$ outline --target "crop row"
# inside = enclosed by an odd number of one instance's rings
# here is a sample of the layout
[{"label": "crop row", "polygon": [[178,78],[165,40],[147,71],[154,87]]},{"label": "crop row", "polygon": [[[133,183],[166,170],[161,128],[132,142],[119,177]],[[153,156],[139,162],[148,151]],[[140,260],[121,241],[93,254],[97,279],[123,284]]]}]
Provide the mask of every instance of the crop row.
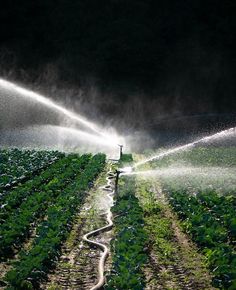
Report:
[{"label": "crop row", "polygon": [[23,200],[26,200],[32,193],[39,192],[44,190],[46,185],[50,182],[57,176],[61,174],[66,171],[67,167],[70,166],[73,159],[76,160],[77,156],[75,155],[70,155],[63,158],[51,165],[43,172],[39,175],[28,181],[23,184],[19,185],[11,191],[6,193],[1,199],[1,203],[2,205],[0,209],[0,224],[4,222],[9,215],[19,207]]},{"label": "crop row", "polygon": [[81,157],[72,159],[68,157],[68,166],[64,172],[55,176],[46,184],[41,186],[41,188],[22,202],[21,205],[6,218],[3,224],[0,225],[0,257],[8,257],[14,253],[14,249],[21,245],[21,244],[26,238],[32,223],[33,223],[40,217],[45,216],[45,211],[49,205],[53,205],[57,198],[68,184],[81,174],[82,170],[86,167],[90,159],[90,155],[84,155]]},{"label": "crop row", "polygon": [[25,178],[30,178],[37,172],[48,166],[50,164],[63,157],[65,155],[57,151],[42,151],[30,150],[8,149],[2,149],[0,152],[0,190],[2,190],[16,184],[18,182],[27,179]]},{"label": "crop row", "polygon": [[60,254],[60,248],[62,243],[67,237],[72,225],[73,217],[82,203],[87,190],[93,180],[103,168],[105,163],[105,155],[101,154],[96,154],[90,161],[78,178],[77,178],[59,194],[55,202],[46,212],[47,219],[42,222],[37,228],[36,239],[35,239],[31,248],[28,252],[21,252],[19,260],[15,262],[14,269],[7,273],[6,279],[10,285],[7,289],[33,289],[37,288],[41,280],[45,278],[50,268],[54,265]]},{"label": "crop row", "polygon": [[115,216],[114,222],[115,226],[115,239],[112,243],[112,248],[111,246],[113,262],[112,270],[107,283],[105,289],[109,290],[114,289],[134,289],[138,290],[144,289],[145,284],[145,280],[142,272],[142,268],[147,260],[147,256],[144,250],[147,240],[147,235],[143,228],[144,222],[144,214],[142,209],[139,204],[138,200],[135,196],[135,182],[133,177],[131,178],[122,178],[123,185],[121,184],[115,205],[112,209],[112,211]]},{"label": "crop row", "polygon": [[234,247],[228,243],[229,239],[227,229],[222,224],[219,219],[216,219],[212,213],[206,209],[197,197],[190,195],[185,191],[169,191],[169,199],[171,204],[183,222],[184,229],[188,232],[201,249],[203,253],[206,257],[207,263],[211,270],[212,270],[215,277],[213,280],[213,285],[222,289],[235,289],[236,283],[236,253]]},{"label": "crop row", "polygon": [[[213,190],[207,189],[203,191],[199,191],[193,195],[189,193],[189,191],[178,190],[174,189],[174,191],[181,192],[186,192],[186,194],[190,194],[195,201],[197,207],[201,208],[201,210],[206,212],[215,222],[220,224],[224,230],[225,235],[231,244],[236,245],[236,219],[235,215],[236,211],[236,200],[235,196],[231,195],[220,195]],[[174,188],[169,186],[172,190]]]},{"label": "crop row", "polygon": [[174,239],[174,235],[171,218],[165,216],[168,209],[167,205],[160,199],[158,199],[156,193],[152,191],[148,182],[149,181],[139,180],[137,182],[137,196],[139,199],[145,214],[144,218],[145,224],[145,228],[148,234],[149,238],[148,244],[150,249],[153,248],[158,256],[158,262],[166,262],[168,258],[168,263],[177,257],[173,256],[176,252],[173,241]]},{"label": "crop row", "polygon": [[220,196],[215,192],[212,189],[211,191],[207,191],[198,193],[197,196],[203,206],[210,211],[212,215],[222,223],[227,229],[232,243],[236,245],[236,197],[232,195],[227,196]]}]

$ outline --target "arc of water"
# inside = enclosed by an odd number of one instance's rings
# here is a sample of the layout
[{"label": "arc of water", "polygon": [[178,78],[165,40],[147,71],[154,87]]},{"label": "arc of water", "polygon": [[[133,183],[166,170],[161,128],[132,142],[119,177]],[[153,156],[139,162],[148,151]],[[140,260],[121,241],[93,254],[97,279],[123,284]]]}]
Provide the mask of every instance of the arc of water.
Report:
[{"label": "arc of water", "polygon": [[181,167],[165,168],[149,170],[133,171],[131,172],[125,171],[121,173],[121,176],[141,175],[146,176],[157,176],[161,177],[170,176],[187,176],[185,175],[191,176],[189,175],[200,176],[215,177],[219,175],[221,176],[224,174],[228,176],[232,174],[233,176],[234,172],[234,169],[231,170],[229,167],[213,167],[215,166],[203,168],[205,167],[193,167],[189,166],[191,167]]},{"label": "arc of water", "polygon": [[[106,139],[105,139],[101,136],[97,136],[93,134],[89,133],[73,128],[66,127],[60,126],[48,125],[48,128],[51,128],[51,130],[57,130],[63,134],[63,133],[72,134],[75,136],[80,137],[84,137],[84,139],[94,143],[101,144],[101,145],[110,147],[111,145],[113,148],[114,144],[108,143],[107,143]],[[39,127],[40,129],[40,126]]]},{"label": "arc of water", "polygon": [[236,127],[234,127],[229,129],[221,131],[215,134],[208,136],[202,138],[188,144],[176,147],[177,148],[170,149],[164,152],[159,154],[143,160],[133,165],[132,169],[133,169],[139,166],[152,161],[155,160],[161,159],[166,156],[173,154],[177,152],[186,150],[193,147],[198,144],[203,143],[208,143],[206,142],[217,140],[217,139],[225,137],[225,136],[236,135]]},{"label": "arc of water", "polygon": [[64,108],[53,101],[47,98],[42,95],[22,87],[12,82],[7,81],[1,78],[0,79],[0,86],[8,90],[10,90],[14,91],[19,94],[23,97],[27,97],[36,101],[63,114],[73,120],[82,124],[97,134],[104,137],[105,138],[110,142],[114,143],[115,146],[118,143],[113,140],[99,128],[93,123],[78,115]]}]

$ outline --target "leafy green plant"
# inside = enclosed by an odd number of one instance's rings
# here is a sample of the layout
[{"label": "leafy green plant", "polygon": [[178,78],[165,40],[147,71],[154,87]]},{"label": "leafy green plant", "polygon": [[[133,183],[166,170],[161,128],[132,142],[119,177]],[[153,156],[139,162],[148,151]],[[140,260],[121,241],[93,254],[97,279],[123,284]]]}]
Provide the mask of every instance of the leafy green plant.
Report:
[{"label": "leafy green plant", "polygon": [[220,221],[223,226],[225,226],[228,231],[230,238],[231,242],[236,245],[236,197],[232,195],[224,196],[219,196],[214,190],[208,191],[210,190],[198,193],[197,197],[200,201],[203,206],[219,221]]},{"label": "leafy green plant", "polygon": [[24,202],[28,197],[36,192],[40,192],[45,189],[45,184],[47,184],[56,176],[62,176],[69,166],[72,166],[73,162],[72,162],[75,157],[76,156],[72,154],[57,161],[47,168],[44,172],[23,184],[18,186],[13,190],[9,192],[4,196],[2,197],[1,201],[3,205],[0,209],[0,224],[6,221],[7,217],[11,216],[14,211],[18,209],[24,199]]},{"label": "leafy green plant", "polygon": [[229,239],[227,230],[221,222],[214,217],[211,212],[207,210],[197,197],[189,195],[188,192],[182,191],[169,191],[169,199],[171,204],[182,220],[184,229],[190,234],[192,238],[199,246],[206,257],[206,262],[214,274],[213,285],[222,289],[229,289],[235,283],[236,277],[236,252],[233,246],[228,243]]},{"label": "leafy green plant", "polygon": [[63,157],[64,157],[64,153],[61,153],[57,151],[47,151],[25,150],[20,150],[16,148],[12,149],[4,149],[0,150],[0,191],[10,187],[15,184],[24,180],[31,178],[36,174],[46,168],[51,164]]},{"label": "leafy green plant", "polygon": [[14,253],[14,249],[20,245],[24,240],[28,233],[31,224],[38,218],[43,215],[48,206],[53,203],[57,197],[65,187],[77,177],[79,176],[88,163],[91,155],[83,155],[83,156],[73,160],[70,158],[66,159],[68,166],[65,171],[60,174],[57,174],[57,177],[54,176],[47,184],[42,184],[38,191],[33,194],[24,201],[22,203],[19,208],[6,218],[4,223],[0,225],[0,236],[3,237],[0,241],[0,257],[8,257]]},{"label": "leafy green plant", "polygon": [[132,154],[122,154],[122,156],[120,160],[122,162],[127,162],[125,163],[129,162],[132,162],[133,160]]}]

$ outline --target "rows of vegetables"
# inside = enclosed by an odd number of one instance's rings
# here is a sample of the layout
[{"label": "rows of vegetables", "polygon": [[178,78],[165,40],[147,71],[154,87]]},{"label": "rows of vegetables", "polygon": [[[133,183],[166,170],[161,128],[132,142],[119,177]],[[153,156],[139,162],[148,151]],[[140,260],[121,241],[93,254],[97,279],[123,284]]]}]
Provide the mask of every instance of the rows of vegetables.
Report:
[{"label": "rows of vegetables", "polygon": [[201,192],[197,195],[192,195],[187,191],[175,190],[172,188],[168,188],[167,193],[170,203],[182,221],[182,225],[185,230],[197,244],[206,258],[206,263],[214,274],[213,285],[221,289],[236,289],[236,251],[235,247],[236,221],[235,215],[236,211],[236,197],[230,196],[218,196],[214,191],[210,192]]},{"label": "rows of vegetables", "polygon": [[75,156],[72,155],[58,163],[62,165],[59,172],[53,170],[54,175],[51,175],[51,180],[47,182],[38,184],[39,186],[35,185],[33,178],[31,185],[33,184],[33,191],[27,191],[25,186],[16,189],[11,193],[6,196],[6,202],[8,202],[4,208],[2,220],[0,227],[0,236],[5,237],[0,240],[0,256],[8,257],[13,255],[16,248],[20,247],[27,237],[32,224],[40,218],[44,218],[45,210],[53,204],[64,188],[74,180],[85,167],[89,161],[90,157],[89,155],[84,155],[79,158],[72,158]]},{"label": "rows of vegetables", "polygon": [[[194,148],[192,151],[180,153],[183,164],[191,164],[194,172],[195,166],[199,168],[199,165],[203,168],[211,170],[212,166],[222,166],[227,169],[230,168],[229,175],[222,176],[223,180],[223,184],[227,181],[232,183],[230,192],[226,190],[227,194],[223,195],[218,193],[225,192],[219,186],[219,182],[211,183],[213,179],[208,179],[207,174],[203,176],[207,186],[200,179],[196,178],[194,185],[191,181],[186,185],[184,175],[180,180],[182,187],[177,186],[171,175],[168,179],[160,178],[171,206],[178,215],[182,226],[196,244],[205,258],[205,263],[211,271],[213,275],[212,285],[219,289],[226,289],[231,290],[236,289],[236,202],[236,198],[233,191],[234,185],[231,180],[235,181],[235,175],[230,174],[235,167],[236,163],[236,151],[234,147],[230,148],[225,148]],[[142,269],[147,261],[147,255],[144,250],[148,243],[148,237],[150,233],[145,232],[144,223],[147,223],[147,211],[144,212],[140,206],[140,202],[135,196],[135,182],[134,177],[121,177],[119,190],[115,206],[112,209],[115,217],[114,221],[115,227],[115,238],[111,246],[112,253],[113,265],[112,270],[108,278],[106,289],[145,289],[145,280]],[[171,237],[167,235],[158,240],[157,237],[162,232],[168,233],[168,223],[161,224],[162,218],[158,217],[159,232],[155,236],[158,247],[165,251],[171,249],[166,247],[166,241]],[[152,167],[167,167],[179,160],[179,156],[167,158],[157,163],[153,162]],[[151,210],[151,216],[153,216],[152,207],[155,203],[147,210]],[[159,214],[159,209],[154,207],[157,215]]]},{"label": "rows of vegetables", "polygon": [[[205,257],[206,263],[214,276],[213,281],[213,286],[222,289],[236,289],[236,198],[235,194],[236,188],[236,179],[235,175],[236,163],[236,147],[197,147],[190,150],[176,154],[167,156],[160,160],[151,163],[152,169],[166,167],[166,175],[160,175],[158,178],[162,183],[170,203],[173,208],[177,213],[184,230],[190,235],[192,239],[198,246]],[[185,173],[177,174],[183,168],[187,168],[191,169]],[[175,166],[176,173],[167,169]],[[201,168],[201,174],[199,174],[199,168]]]},{"label": "rows of vegetables", "polygon": [[112,269],[105,289],[109,290],[118,289],[122,290],[135,289],[140,290],[145,288],[145,279],[142,268],[147,261],[147,255],[145,251],[145,247],[148,239],[147,234],[144,230],[144,213],[139,204],[139,200],[135,196],[135,180],[133,176],[132,178],[126,177],[121,177],[118,194],[116,198],[116,203],[112,210],[114,216],[115,232],[115,238],[112,242],[111,248],[112,256]]},{"label": "rows of vegetables", "polygon": [[[4,206],[1,210],[0,237],[0,256],[3,261],[12,257],[18,252],[18,259],[13,261],[13,269],[8,272],[5,279],[9,285],[8,289],[33,289],[37,288],[41,280],[45,278],[49,269],[55,264],[60,253],[60,247],[70,231],[74,215],[83,202],[87,189],[92,186],[94,179],[103,168],[105,164],[105,155],[99,154],[92,156],[87,154],[80,156],[72,154],[57,161],[50,166],[40,175],[27,182],[16,187],[15,189],[4,196]],[[36,228],[36,234],[30,246],[27,250],[23,250],[22,245],[28,239],[31,228]]]},{"label": "rows of vegetables", "polygon": [[56,151],[47,151],[25,150],[20,150],[16,148],[11,149],[0,149],[0,191],[14,185],[18,182],[23,180],[32,178],[36,172],[38,172],[64,156],[64,154],[60,152]]},{"label": "rows of vegetables", "polygon": [[[59,181],[58,177],[63,178],[67,174],[65,170],[71,170],[74,168],[69,166],[78,166],[80,165],[71,161],[76,160],[76,156],[70,155],[59,160],[50,166],[44,171],[39,175],[15,187],[9,192],[3,192],[1,199],[1,203],[2,205],[0,211],[0,224],[4,223],[9,216],[21,205],[23,201],[26,202],[29,196],[35,194],[36,192],[40,192],[46,189],[50,189],[57,181]],[[83,157],[83,159],[87,159],[87,157]]]},{"label": "rows of vegetables", "polygon": [[[7,170],[7,154],[13,154],[12,160],[17,159],[18,150],[12,150],[8,153],[1,150],[0,157],[5,155],[0,178],[0,189],[3,185],[0,196],[0,261],[6,261],[10,258],[17,257],[12,264],[13,269],[8,272],[4,278],[8,285],[8,289],[37,289],[42,281],[47,277],[47,273],[56,263],[60,254],[61,245],[70,232],[74,216],[83,202],[87,190],[93,184],[93,180],[103,168],[105,163],[105,155],[99,154],[94,156],[87,154],[80,156],[76,154],[65,155],[58,152],[23,152],[21,164],[25,165],[14,166],[14,161],[10,162]],[[170,204],[179,217],[182,227],[190,236],[205,257],[206,264],[214,275],[213,286],[221,289],[236,290],[236,197],[232,190],[225,195],[219,194],[223,191],[213,186],[209,188],[196,179],[194,184],[186,184],[184,177],[179,178],[179,182],[185,186],[179,187],[170,175],[169,179],[159,178]],[[105,290],[118,289],[144,289],[146,285],[143,269],[148,261],[147,247],[150,242],[150,236],[154,239],[157,246],[166,255],[170,249],[166,247],[166,240],[170,239],[169,231],[170,223],[161,216],[161,210],[154,200],[144,206],[136,188],[136,178],[132,176],[122,176],[119,181],[119,187],[115,204],[112,210],[114,217],[114,228],[115,238],[111,241],[112,263],[112,268],[107,278]],[[196,148],[191,152],[182,153],[183,161],[197,167],[204,159],[205,165],[214,166],[224,165],[233,169],[236,164],[235,155],[235,148],[229,148],[228,154],[226,148]],[[167,158],[157,165],[165,167],[173,163],[175,159]],[[36,230],[31,245],[25,249],[24,244],[31,236],[32,229]],[[133,157],[124,155],[125,162],[131,162]],[[10,181],[4,179],[7,174],[11,175]],[[154,162],[150,165],[155,168],[157,164]],[[154,223],[158,232],[154,232]],[[30,157],[27,164],[27,153]],[[227,162],[222,159],[226,155]],[[149,193],[146,200],[150,199]]]}]

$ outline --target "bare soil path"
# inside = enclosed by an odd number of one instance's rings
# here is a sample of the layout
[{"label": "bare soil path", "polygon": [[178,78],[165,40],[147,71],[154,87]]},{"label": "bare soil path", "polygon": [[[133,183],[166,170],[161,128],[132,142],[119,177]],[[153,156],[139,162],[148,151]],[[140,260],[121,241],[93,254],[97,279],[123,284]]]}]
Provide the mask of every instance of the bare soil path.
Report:
[{"label": "bare soil path", "polygon": [[[146,228],[150,236],[150,240],[147,251],[149,256],[149,260],[144,270],[146,277],[147,285],[145,290],[203,290],[211,290],[216,289],[211,286],[211,276],[204,263],[204,257],[198,251],[196,246],[182,230],[177,217],[169,205],[161,189],[160,185],[156,179],[146,179],[138,176],[137,181],[137,194],[144,209],[147,213],[145,218],[146,224]],[[159,206],[156,212],[150,209],[153,203]]]}]

